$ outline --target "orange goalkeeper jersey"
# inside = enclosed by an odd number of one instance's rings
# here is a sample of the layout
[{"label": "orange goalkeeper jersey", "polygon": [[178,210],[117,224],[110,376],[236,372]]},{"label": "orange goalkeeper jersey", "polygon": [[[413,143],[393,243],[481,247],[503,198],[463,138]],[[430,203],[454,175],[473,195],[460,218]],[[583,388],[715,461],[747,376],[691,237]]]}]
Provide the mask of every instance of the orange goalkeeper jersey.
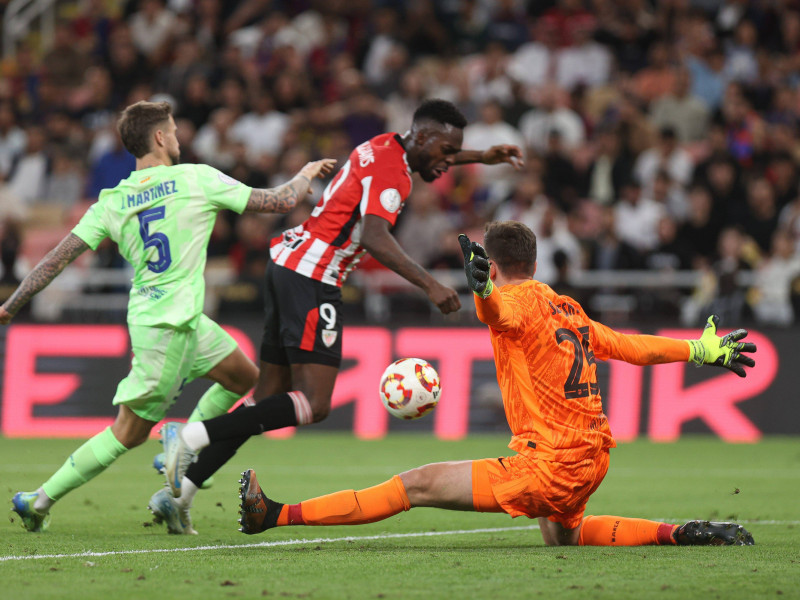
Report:
[{"label": "orange goalkeeper jersey", "polygon": [[603,409],[596,373],[596,360],[618,359],[640,365],[689,360],[689,345],[686,341],[656,336],[622,334],[588,318],[581,306],[570,297],[558,295],[546,284],[532,280],[496,288],[486,299],[475,298],[478,318],[490,328],[498,381],[502,393],[505,411],[513,436],[509,447],[518,453],[535,446],[536,455],[543,459],[561,462],[575,462],[601,450],[616,446]]}]

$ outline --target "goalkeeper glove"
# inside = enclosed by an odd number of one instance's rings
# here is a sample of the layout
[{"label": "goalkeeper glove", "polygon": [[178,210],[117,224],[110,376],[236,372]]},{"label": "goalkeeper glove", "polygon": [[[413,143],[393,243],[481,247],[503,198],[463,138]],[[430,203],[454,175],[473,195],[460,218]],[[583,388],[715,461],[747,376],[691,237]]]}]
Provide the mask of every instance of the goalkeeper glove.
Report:
[{"label": "goalkeeper glove", "polygon": [[755,366],[755,361],[748,356],[742,356],[741,352],[756,353],[756,345],[751,343],[738,342],[749,333],[744,329],[739,329],[719,338],[717,334],[717,326],[720,318],[716,315],[711,315],[708,319],[701,336],[699,340],[687,340],[690,346],[690,361],[698,365],[707,364],[724,367],[732,371],[741,377],[745,377],[746,373],[743,366],[751,367]]},{"label": "goalkeeper glove", "polygon": [[458,238],[460,244],[464,255],[464,266],[469,287],[475,294],[484,299],[490,295],[493,289],[493,284],[489,276],[490,269],[488,261],[488,256],[484,248],[479,243],[471,242],[466,234],[460,234]]}]

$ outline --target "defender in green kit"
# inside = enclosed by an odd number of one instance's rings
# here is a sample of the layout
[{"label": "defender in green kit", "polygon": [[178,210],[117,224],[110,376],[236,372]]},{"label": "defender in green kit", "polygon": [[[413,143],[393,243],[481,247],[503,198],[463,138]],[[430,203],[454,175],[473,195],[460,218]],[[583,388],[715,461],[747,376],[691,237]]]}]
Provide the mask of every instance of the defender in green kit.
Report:
[{"label": "defender in green kit", "polygon": [[[114,424],[79,447],[55,473],[34,492],[19,492],[12,498],[13,508],[28,531],[38,532],[48,528],[51,506],[66,494],[99,474],[124,452],[143,443],[154,425],[164,418],[186,383],[201,376],[216,382],[201,399],[189,420],[196,421],[223,414],[258,381],[258,369],[223,329],[202,313],[205,289],[203,276],[207,247],[217,213],[223,209],[268,213],[288,213],[310,189],[310,179],[330,173],[336,161],[326,159],[308,163],[291,181],[273,189],[253,189],[206,165],[179,164],[179,145],[169,103],[140,102],[126,108],[118,124],[124,145],[136,158],[136,170],[114,188],[102,191],[97,202],[89,209],[76,227],[27,275],[13,295],[0,308],[0,324],[8,324],[21,307],[88,248],[95,249],[106,236],[117,242],[121,253],[134,268],[127,318],[134,357],[129,375],[120,382],[112,403],[120,408]],[[150,507],[158,520],[165,520],[171,533],[194,533],[188,511],[180,509],[166,488],[152,497]]]}]

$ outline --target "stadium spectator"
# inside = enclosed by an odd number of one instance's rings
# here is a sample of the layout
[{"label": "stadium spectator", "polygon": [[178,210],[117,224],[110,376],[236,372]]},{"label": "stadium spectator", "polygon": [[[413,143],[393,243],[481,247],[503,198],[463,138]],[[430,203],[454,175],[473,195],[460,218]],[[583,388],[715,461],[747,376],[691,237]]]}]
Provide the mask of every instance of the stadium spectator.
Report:
[{"label": "stadium spectator", "polygon": [[[116,146],[107,125],[121,106],[166,91],[176,100],[176,116],[192,120],[193,127],[182,121],[179,134],[192,145],[192,133],[212,153],[201,159],[184,143],[184,160],[210,160],[255,182],[267,181],[284,170],[278,156],[289,147],[317,156],[333,151],[345,159],[351,147],[393,123],[401,124],[421,99],[434,96],[452,100],[472,123],[478,121],[484,98],[499,98],[503,108],[499,123],[519,129],[535,151],[527,167],[572,216],[588,214],[574,199],[564,202],[563,188],[572,188],[569,173],[578,172],[577,198],[613,204],[634,163],[640,176],[647,161],[644,195],[650,196],[655,174],[666,167],[672,181],[669,196],[678,195],[693,181],[707,186],[713,199],[712,224],[740,223],[749,210],[743,184],[763,174],[771,185],[777,211],[792,204],[798,192],[797,141],[800,111],[797,101],[796,51],[800,46],[800,11],[737,1],[651,4],[637,0],[625,3],[565,1],[533,5],[515,0],[500,3],[472,0],[455,2],[381,3],[379,10],[365,13],[358,3],[301,4],[251,0],[237,2],[140,0],[121,7],[97,0],[87,1],[60,15],[54,40],[21,39],[0,80],[0,181],[23,150],[22,124],[46,124],[46,149],[68,148],[75,157],[91,147],[84,166],[87,188],[94,187],[98,158]],[[435,185],[454,227],[479,225],[511,191],[513,180],[497,185],[463,168],[442,177]],[[240,143],[223,143],[218,156],[211,125],[213,112],[224,107],[235,121],[254,110],[263,95],[271,97],[275,110],[289,118],[284,135],[258,138],[281,149],[241,159]],[[659,150],[656,132],[667,127],[676,130],[676,153],[689,155],[679,174]],[[552,128],[560,131],[563,152],[546,154]],[[581,232],[581,242],[592,247],[598,227]],[[759,234],[761,247],[769,247],[774,222]],[[709,228],[712,238],[696,256],[708,256],[717,234]],[[143,38],[155,45],[144,52],[136,48]],[[688,230],[680,224],[678,238],[683,240]],[[720,165],[733,157],[732,168]]]},{"label": "stadium spectator", "polygon": [[0,104],[0,181],[5,180],[8,176],[13,164],[24,151],[27,144],[27,137],[24,130],[18,126],[16,117],[12,103],[8,101],[2,101]]},{"label": "stadium spectator", "polygon": [[666,216],[666,207],[651,198],[643,195],[641,186],[634,178],[624,184],[621,190],[621,197],[614,207],[615,215],[616,234],[620,240],[634,247],[640,252],[644,253],[652,250],[658,242],[657,231],[659,221]]},{"label": "stadium spectator", "polygon": [[581,192],[582,197],[587,197],[602,205],[609,205],[620,195],[622,184],[632,176],[633,162],[630,156],[622,153],[620,135],[616,129],[608,125],[596,132],[595,141],[596,150],[594,158],[587,168]]},{"label": "stadium spectator", "polygon": [[549,209],[550,201],[543,192],[543,185],[539,176],[532,174],[526,174],[518,180],[509,198],[503,201],[497,208],[492,219],[496,221],[516,221],[524,224],[534,231],[538,231],[545,212]]},{"label": "stadium spectator", "polygon": [[671,65],[670,48],[666,42],[658,41],[652,44],[648,51],[648,65],[636,73],[633,80],[633,88],[637,96],[647,104],[666,95],[674,88],[675,73]]},{"label": "stadium spectator", "polygon": [[658,271],[668,271],[687,270],[691,268],[691,253],[685,244],[677,237],[678,227],[676,221],[669,216],[665,216],[658,222],[657,231],[657,243],[655,247],[646,257],[645,264],[648,269]]},{"label": "stadium spectator", "polygon": [[454,230],[454,224],[451,218],[440,208],[438,196],[433,188],[429,186],[421,186],[413,190],[409,198],[397,231],[397,240],[410,257],[425,268],[429,268],[440,258],[442,245],[441,240],[445,237],[452,234]]},{"label": "stadium spectator", "polygon": [[[498,100],[489,100],[481,106],[480,119],[464,128],[464,148],[474,149],[506,144],[520,147],[524,147],[524,141],[519,131],[502,119],[502,108]],[[484,165],[476,165],[478,176],[482,182],[499,184],[501,190],[507,193],[508,178],[513,172],[513,168],[510,164],[490,168]],[[501,197],[506,194],[500,193]]]},{"label": "stadium spectator", "polygon": [[109,139],[112,146],[100,154],[90,167],[88,183],[85,192],[87,198],[92,199],[98,198],[101,190],[115,187],[121,180],[126,179],[135,168],[135,159],[124,146],[117,127],[113,127],[113,132]]},{"label": "stadium spectator", "polygon": [[631,245],[620,239],[617,233],[616,217],[617,213],[612,207],[606,206],[602,208],[598,234],[589,242],[587,267],[594,270],[616,270],[639,269],[643,267],[643,254]]},{"label": "stadium spectator", "polygon": [[760,323],[768,325],[787,326],[792,324],[795,319],[794,311],[791,300],[791,285],[800,273],[800,255],[796,252],[794,239],[788,231],[780,229],[773,234],[770,255],[761,263],[756,271],[756,279],[754,289],[754,299],[752,306],[756,320]]},{"label": "stadium spectator", "polygon": [[544,210],[536,232],[537,246],[537,280],[549,284],[556,282],[559,276],[559,271],[555,258],[558,253],[564,253],[570,270],[574,273],[580,271],[582,264],[582,252],[579,242],[569,229],[567,219],[551,204]]},{"label": "stadium spectator", "polygon": [[58,87],[62,94],[67,94],[73,88],[81,84],[86,69],[89,65],[88,57],[80,48],[76,41],[71,24],[66,21],[59,21],[56,25],[51,48],[45,53],[42,63],[45,69],[46,75],[54,85]]},{"label": "stadium spectator", "polygon": [[386,64],[391,54],[399,43],[398,38],[398,14],[392,7],[381,7],[371,15],[371,23],[373,30],[369,38],[369,43],[364,58],[363,72],[366,82],[373,87],[383,84],[388,75]]},{"label": "stadium spectator", "polygon": [[779,218],[778,209],[776,205],[773,188],[765,177],[754,177],[747,185],[746,204],[743,211],[731,214],[731,223],[738,226],[755,242],[762,253],[768,254],[771,248],[773,232],[777,229]]},{"label": "stadium spectator", "polygon": [[530,40],[519,47],[510,58],[507,70],[508,75],[530,89],[537,89],[547,84],[552,83],[555,77],[558,48],[558,39],[557,32],[541,19],[529,19]]},{"label": "stadium spectator", "polygon": [[681,147],[678,141],[675,129],[669,127],[665,127],[660,130],[658,142],[655,146],[641,153],[638,157],[634,166],[634,174],[644,189],[646,195],[652,195],[652,189],[659,170],[665,170],[673,182],[681,186],[687,186],[690,182],[693,171],[693,162],[688,152]]},{"label": "stadium spectator", "polygon": [[277,157],[283,148],[283,139],[289,126],[289,117],[275,110],[272,96],[263,90],[251,99],[253,110],[239,117],[232,125],[230,129],[230,135],[231,139],[244,144],[247,148],[249,161],[255,162],[261,155],[266,154]]},{"label": "stadium spectator", "polygon": [[569,212],[579,201],[580,180],[578,172],[563,145],[561,135],[558,129],[550,131],[547,149],[543,157],[545,173],[544,184],[545,194],[555,202],[562,211]]},{"label": "stadium spectator", "polygon": [[691,75],[691,94],[704,101],[709,111],[713,112],[719,108],[722,103],[725,89],[729,80],[724,70],[725,66],[725,58],[724,53],[719,46],[714,45],[700,56],[690,55],[687,59],[687,66]]},{"label": "stadium spectator", "polygon": [[185,37],[176,41],[173,59],[162,67],[156,72],[153,85],[156,92],[167,94],[174,98],[180,98],[187,89],[188,82],[193,78],[202,77],[207,79],[210,71],[202,57],[202,49],[199,43],[191,37]]},{"label": "stadium spectator", "polygon": [[697,268],[711,260],[716,250],[716,243],[721,227],[719,220],[714,218],[712,197],[707,187],[701,184],[695,184],[690,187],[688,194],[688,213],[687,218],[680,227],[677,233],[677,238],[689,253],[692,267]]},{"label": "stadium spectator", "polygon": [[537,106],[524,115],[520,121],[520,130],[528,147],[542,153],[546,151],[548,147],[550,132],[556,130],[561,134],[561,140],[565,149],[570,152],[585,141],[585,130],[583,122],[577,114],[566,105],[563,90],[554,85],[547,85],[543,89]]},{"label": "stadium spectator", "polygon": [[511,78],[506,73],[508,55],[503,45],[497,42],[488,43],[486,50],[480,58],[476,59],[468,66],[469,86],[471,99],[481,105],[491,102],[496,102],[503,106],[510,105],[513,101],[513,86]]},{"label": "stadium spectator", "polygon": [[46,179],[41,199],[43,203],[57,205],[65,209],[69,209],[76,205],[83,197],[85,176],[77,157],[66,148],[60,147],[51,151],[51,169]]},{"label": "stadium spectator", "polygon": [[594,87],[606,85],[610,79],[613,62],[612,56],[607,47],[593,40],[592,36],[595,25],[594,19],[588,15],[584,18],[577,19],[571,28],[570,38],[572,43],[557,52],[555,80],[560,87],[570,90],[579,85]]},{"label": "stadium spectator", "polygon": [[166,8],[162,0],[139,0],[138,6],[139,10],[130,17],[129,24],[133,41],[138,50],[147,58],[151,65],[157,65],[165,60],[171,40],[175,36],[178,22],[174,13]]},{"label": "stadium spectator", "polygon": [[654,125],[660,129],[671,128],[677,133],[680,143],[695,142],[705,139],[707,133],[710,113],[704,102],[691,94],[689,70],[683,67],[675,68],[675,73],[672,91],[653,102],[650,112],[650,118]]},{"label": "stadium spectator", "polygon": [[50,168],[50,159],[46,152],[46,146],[47,140],[44,128],[38,125],[34,125],[27,128],[27,141],[25,150],[12,167],[8,180],[7,190],[20,204],[20,208],[24,213],[34,203],[41,200],[47,175]]},{"label": "stadium spectator", "polygon": [[236,162],[234,146],[238,143],[234,138],[232,129],[235,121],[235,113],[227,107],[220,107],[213,111],[209,121],[198,131],[193,144],[193,150],[201,160],[223,171],[231,169]]},{"label": "stadium spectator", "polygon": [[668,215],[677,222],[682,222],[686,219],[688,212],[688,203],[686,195],[685,188],[679,184],[673,182],[667,170],[661,169],[656,174],[650,193],[650,198],[664,207]]},{"label": "stadium spectator", "polygon": [[727,79],[741,82],[754,83],[759,74],[759,68],[756,56],[757,31],[753,22],[746,19],[737,24],[733,38],[726,46],[725,55],[726,55],[724,71]]},{"label": "stadium spectator", "polygon": [[130,28],[123,24],[117,24],[111,34],[108,55],[105,61],[111,78],[114,95],[117,104],[125,101],[133,88],[148,80],[148,69],[145,57],[136,47],[133,41]]}]

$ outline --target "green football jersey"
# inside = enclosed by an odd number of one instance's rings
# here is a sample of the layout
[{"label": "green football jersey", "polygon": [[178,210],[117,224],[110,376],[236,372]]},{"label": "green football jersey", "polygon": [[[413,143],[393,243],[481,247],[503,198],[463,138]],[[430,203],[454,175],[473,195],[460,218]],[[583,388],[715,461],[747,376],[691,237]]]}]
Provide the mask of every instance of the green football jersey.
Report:
[{"label": "green football jersey", "polygon": [[120,253],[133,266],[135,271],[128,307],[128,322],[137,325],[161,325],[194,327],[203,307],[205,290],[204,271],[208,244],[218,211],[227,208],[242,214],[252,189],[207,165],[183,164],[172,166],[159,166],[135,171],[113,189],[105,189],[72,231],[94,250],[106,236],[118,244]]}]

